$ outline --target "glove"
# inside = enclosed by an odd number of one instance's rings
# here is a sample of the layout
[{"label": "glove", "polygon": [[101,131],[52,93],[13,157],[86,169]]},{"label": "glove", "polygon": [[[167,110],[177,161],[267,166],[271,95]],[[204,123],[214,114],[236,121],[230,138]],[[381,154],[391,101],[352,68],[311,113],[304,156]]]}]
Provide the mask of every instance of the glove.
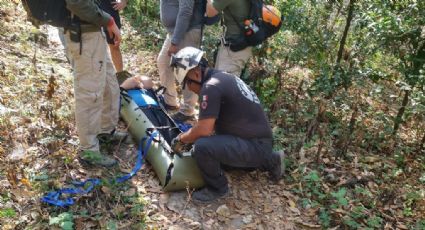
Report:
[{"label": "glove", "polygon": [[181,143],[180,136],[181,135],[179,135],[172,140],[171,144],[171,148],[173,152],[180,155],[182,152],[186,152],[190,150],[192,147],[192,145],[190,144],[186,144],[182,142]]}]

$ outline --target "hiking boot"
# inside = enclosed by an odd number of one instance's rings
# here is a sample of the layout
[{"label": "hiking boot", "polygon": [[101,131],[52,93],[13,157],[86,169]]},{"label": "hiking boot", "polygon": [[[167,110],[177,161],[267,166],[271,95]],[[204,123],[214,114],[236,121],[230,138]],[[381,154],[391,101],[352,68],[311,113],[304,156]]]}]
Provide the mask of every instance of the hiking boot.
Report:
[{"label": "hiking boot", "polygon": [[127,79],[131,77],[133,77],[131,76],[133,75],[128,72],[124,70],[125,71],[117,72],[116,74],[117,80],[120,86],[126,79]]},{"label": "hiking boot", "polygon": [[191,121],[195,120],[195,116],[193,115],[188,116],[183,114],[184,113],[178,112],[171,116],[172,119],[177,122],[181,123],[185,123],[187,121]]},{"label": "hiking boot", "polygon": [[98,151],[84,150],[79,153],[79,159],[81,163],[85,163],[85,164],[102,166],[106,167],[110,167],[116,164],[117,162],[116,160],[110,157],[105,155]]},{"label": "hiking boot", "polygon": [[223,192],[216,191],[205,187],[200,190],[193,192],[192,196],[192,200],[195,202],[204,203],[209,203],[217,200],[221,198],[225,197],[229,194],[229,190],[228,186]]},{"label": "hiking boot", "polygon": [[271,168],[267,171],[269,171],[270,179],[276,183],[278,183],[284,174],[285,168],[284,160],[285,158],[284,152],[285,151],[281,150],[272,153],[273,161]]},{"label": "hiking boot", "polygon": [[100,144],[118,144],[121,142],[123,142],[128,138],[129,134],[128,132],[121,132],[114,129],[111,133],[106,133],[98,134],[97,138],[98,138]]}]

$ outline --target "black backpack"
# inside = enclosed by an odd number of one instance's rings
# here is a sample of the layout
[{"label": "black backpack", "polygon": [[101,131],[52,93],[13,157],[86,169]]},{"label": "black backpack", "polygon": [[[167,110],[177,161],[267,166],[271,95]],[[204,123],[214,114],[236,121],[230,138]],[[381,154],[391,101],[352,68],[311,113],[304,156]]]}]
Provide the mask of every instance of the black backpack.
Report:
[{"label": "black backpack", "polygon": [[280,23],[276,26],[269,23],[263,21],[263,0],[246,0],[250,2],[250,9],[248,17],[244,21],[244,25],[237,21],[233,14],[229,11],[230,15],[239,27],[243,32],[243,35],[236,41],[230,41],[230,49],[235,52],[239,51],[249,46],[256,46],[264,42],[268,38],[275,34],[280,30],[283,20],[283,16],[280,17]]},{"label": "black backpack", "polygon": [[66,8],[66,4],[65,0],[22,0],[23,5],[28,15],[28,19],[36,26],[47,24],[57,27],[68,27],[71,23],[71,15],[70,11]]}]

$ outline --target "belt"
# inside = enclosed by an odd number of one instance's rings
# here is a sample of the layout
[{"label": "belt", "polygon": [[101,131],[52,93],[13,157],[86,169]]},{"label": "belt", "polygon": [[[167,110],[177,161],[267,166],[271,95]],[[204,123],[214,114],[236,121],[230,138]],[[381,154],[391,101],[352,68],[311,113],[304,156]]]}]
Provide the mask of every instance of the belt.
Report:
[{"label": "belt", "polygon": [[81,27],[81,31],[82,33],[93,32],[100,32],[101,30],[102,29],[98,26],[97,26],[90,24],[82,24]]}]

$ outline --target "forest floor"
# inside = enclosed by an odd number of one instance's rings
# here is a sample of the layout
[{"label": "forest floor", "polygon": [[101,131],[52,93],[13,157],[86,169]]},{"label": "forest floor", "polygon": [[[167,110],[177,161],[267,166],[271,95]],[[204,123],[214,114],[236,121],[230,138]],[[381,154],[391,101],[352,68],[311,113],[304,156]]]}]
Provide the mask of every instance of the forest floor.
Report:
[{"label": "forest floor", "polygon": [[[227,173],[231,191],[230,196],[213,204],[205,205],[195,205],[188,197],[191,191],[172,193],[162,193],[158,179],[149,165],[144,165],[139,173],[123,186],[111,187],[103,186],[92,193],[78,198],[76,204],[69,208],[56,208],[40,202],[40,197],[53,188],[62,188],[68,186],[70,181],[96,177],[110,178],[119,173],[128,172],[135,161],[136,150],[134,146],[125,144],[115,154],[120,161],[119,168],[111,171],[103,168],[84,168],[76,159],[77,139],[73,114],[73,88],[71,68],[65,58],[62,45],[58,39],[56,29],[44,25],[38,31],[26,21],[22,8],[11,5],[1,11],[0,51],[2,58],[0,62],[1,83],[0,106],[1,120],[0,179],[1,209],[0,223],[1,229],[17,229],[32,228],[36,229],[65,228],[73,225],[77,229],[137,229],[142,227],[168,229],[185,229],[192,228],[219,229],[255,228],[272,229],[298,229],[302,226],[318,228],[314,213],[301,213],[296,204],[298,197],[290,192],[291,186],[283,181],[276,185],[271,184],[265,173],[256,171],[251,172],[237,171]],[[144,50],[127,49],[124,55],[129,71],[135,74],[146,74],[158,81],[155,59],[156,53]],[[124,38],[124,44],[140,38],[129,30]]]},{"label": "forest floor", "polygon": [[[227,172],[231,191],[228,197],[208,205],[196,205],[190,199],[191,191],[164,193],[153,170],[148,163],[130,181],[118,186],[105,184],[88,195],[79,196],[75,204],[68,208],[58,208],[41,203],[40,198],[53,188],[63,188],[69,186],[71,181],[92,178],[111,178],[131,170],[135,161],[136,151],[134,144],[123,143],[115,153],[120,165],[113,169],[83,167],[76,159],[78,138],[76,134],[73,110],[73,84],[71,68],[65,58],[63,48],[53,27],[42,26],[39,31],[25,20],[25,13],[20,5],[0,1],[0,78],[0,229],[146,229],[322,229],[328,215],[341,218],[357,208],[358,200],[373,202],[379,215],[371,214],[365,208],[353,213],[352,220],[371,227],[381,226],[387,229],[411,229],[416,220],[421,220],[425,217],[424,186],[423,163],[414,159],[407,160],[411,170],[407,173],[402,172],[376,183],[374,172],[388,168],[396,168],[396,163],[371,156],[349,162],[337,162],[335,158],[322,155],[322,164],[326,166],[327,177],[323,184],[308,164],[316,161],[317,147],[301,149],[303,158],[297,163],[307,165],[303,167],[292,166],[287,169],[285,178],[277,184],[272,184],[267,178],[266,173],[258,171],[235,171]],[[161,36],[142,37],[129,23],[124,24],[124,60],[129,71],[137,75],[142,74],[150,76],[158,83],[156,60],[158,49],[143,49],[149,45],[158,47],[162,42]],[[340,193],[333,193],[328,203],[335,202],[333,209],[322,212],[322,206],[307,204],[301,194],[331,193],[331,185],[350,188],[361,184],[369,189],[355,194],[356,199],[345,200],[346,189],[339,189]],[[412,190],[420,191],[418,197],[405,197]],[[338,221],[330,224],[335,229],[341,228]],[[382,186],[382,182],[394,181],[392,185]],[[410,184],[406,188],[400,184]]]}]

